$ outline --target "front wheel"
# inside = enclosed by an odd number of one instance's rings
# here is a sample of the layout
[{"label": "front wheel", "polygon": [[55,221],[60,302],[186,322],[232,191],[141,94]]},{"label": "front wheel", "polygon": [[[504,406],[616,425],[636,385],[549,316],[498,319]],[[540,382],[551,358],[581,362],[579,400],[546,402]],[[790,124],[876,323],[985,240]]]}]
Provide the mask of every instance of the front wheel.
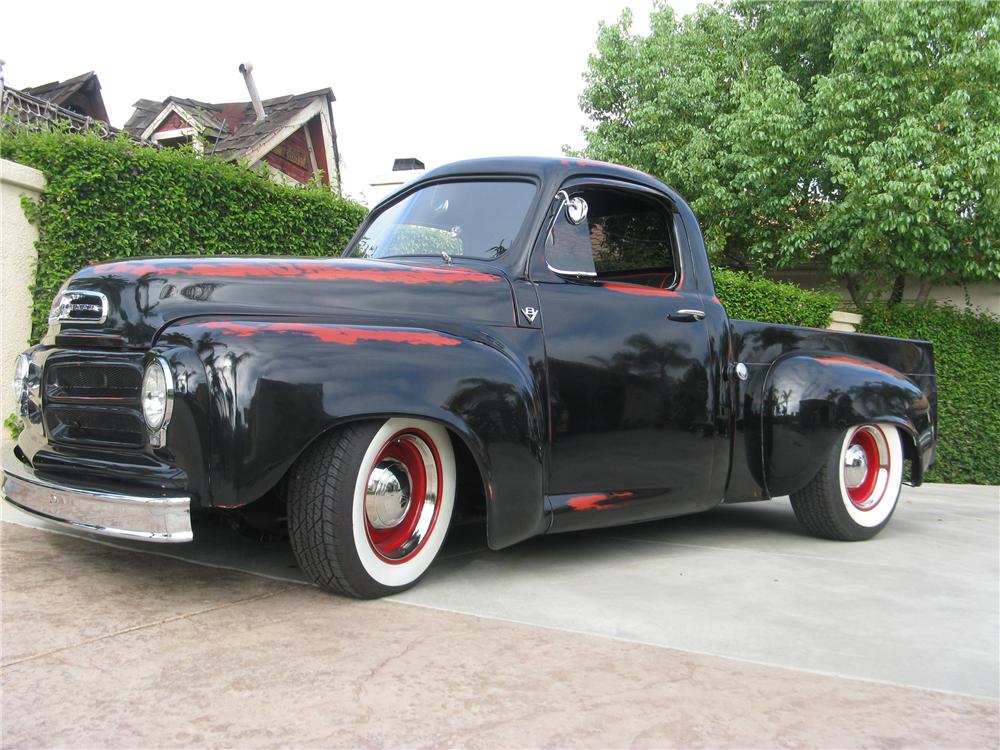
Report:
[{"label": "front wheel", "polygon": [[288,491],[288,522],[291,545],[301,568],[316,583],[326,589],[357,598],[374,598],[402,591],[416,583],[439,553],[448,529],[454,504],[456,471],[453,450],[446,430],[436,423],[410,418],[394,418],[383,421],[368,421],[351,424],[322,439],[303,455],[292,470]]},{"label": "front wheel", "polygon": [[901,439],[897,427],[885,424],[867,424],[848,429],[841,440],[836,443],[826,461],[814,478],[804,489],[791,495],[791,503],[797,519],[813,535],[842,541],[858,541],[872,538],[887,525],[897,504],[902,482],[903,458]]}]

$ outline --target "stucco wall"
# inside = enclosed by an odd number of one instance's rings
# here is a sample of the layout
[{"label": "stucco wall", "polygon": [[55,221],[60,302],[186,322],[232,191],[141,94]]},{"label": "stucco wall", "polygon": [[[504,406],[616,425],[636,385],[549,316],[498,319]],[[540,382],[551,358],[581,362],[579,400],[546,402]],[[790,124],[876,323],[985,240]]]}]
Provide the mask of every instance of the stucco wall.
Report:
[{"label": "stucco wall", "polygon": [[[35,246],[37,231],[25,218],[21,205],[21,196],[37,198],[45,186],[45,179],[40,171],[0,158],[0,264],[2,280],[0,284],[0,369],[0,421],[15,411],[11,386],[15,357],[27,346],[31,327],[31,296],[29,290],[34,277],[37,257]],[[9,446],[9,432],[3,428],[0,449],[5,457]]]},{"label": "stucco wall", "polygon": [[[940,285],[932,287],[929,298],[936,301],[947,302],[961,308],[966,306],[967,298],[973,307],[986,310],[1000,317],[1000,280],[992,282],[983,282],[965,285]],[[819,288],[830,284],[830,276],[809,270],[787,270],[767,274],[771,278],[794,283],[804,288]],[[911,277],[907,282],[904,292],[904,300],[914,300],[919,290],[919,281]],[[850,303],[850,297],[845,285],[839,289],[842,300],[846,303]]]}]

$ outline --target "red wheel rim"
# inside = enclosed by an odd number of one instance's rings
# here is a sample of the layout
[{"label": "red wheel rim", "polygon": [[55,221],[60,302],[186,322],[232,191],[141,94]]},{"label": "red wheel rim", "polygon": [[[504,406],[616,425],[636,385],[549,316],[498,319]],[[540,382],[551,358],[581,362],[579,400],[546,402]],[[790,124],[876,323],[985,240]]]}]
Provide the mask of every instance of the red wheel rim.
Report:
[{"label": "red wheel rim", "polygon": [[[887,478],[889,467],[889,459],[888,446],[884,433],[876,427],[866,426],[855,431],[849,441],[845,455],[844,482],[848,497],[854,507],[862,511],[870,511],[878,505],[885,491],[885,482],[879,489],[879,479],[881,475]],[[863,457],[864,473],[862,478],[851,485],[848,480],[848,474],[852,469],[848,467],[852,458],[856,461],[858,457]],[[852,471],[857,471],[856,464]]]},{"label": "red wheel rim", "polygon": [[423,431],[408,429],[397,433],[383,444],[373,463],[366,480],[364,519],[367,539],[373,552],[386,562],[393,564],[403,563],[417,555],[430,537],[439,511],[442,473],[439,455],[433,442]]}]

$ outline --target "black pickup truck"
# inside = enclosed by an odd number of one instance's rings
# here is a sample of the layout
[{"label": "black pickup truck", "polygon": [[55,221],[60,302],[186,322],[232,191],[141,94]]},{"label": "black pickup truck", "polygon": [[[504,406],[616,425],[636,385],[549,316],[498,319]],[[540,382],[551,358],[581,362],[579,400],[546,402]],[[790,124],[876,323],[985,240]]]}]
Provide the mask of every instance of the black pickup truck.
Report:
[{"label": "black pickup truck", "polygon": [[287,510],[288,534],[302,569],[321,587],[357,597],[376,597],[412,586],[432,563],[457,512],[483,513],[490,548],[502,548],[535,535],[639,522],[708,510],[718,505],[790,495],[796,516],[811,533],[844,541],[872,538],[890,521],[904,477],[917,486],[935,457],[936,387],[930,343],[730,319],[717,298],[698,222],[682,198],[655,178],[621,167],[572,159],[487,159],[456,163],[430,172],[377,205],[338,259],[182,257],[114,262],[85,268],[70,279],[55,299],[45,340],[19,357],[15,387],[24,428],[11,456],[5,457],[4,496],[20,509],[100,534],[168,543],[192,540],[192,512],[239,513],[265,499]]}]

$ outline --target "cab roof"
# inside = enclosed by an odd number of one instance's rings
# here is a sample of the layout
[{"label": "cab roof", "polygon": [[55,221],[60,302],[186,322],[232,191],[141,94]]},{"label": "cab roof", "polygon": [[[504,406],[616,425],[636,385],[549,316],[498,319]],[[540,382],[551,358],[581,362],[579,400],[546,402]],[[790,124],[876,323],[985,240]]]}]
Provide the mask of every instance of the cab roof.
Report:
[{"label": "cab roof", "polygon": [[475,175],[531,175],[545,182],[561,182],[570,177],[587,175],[620,179],[640,184],[673,195],[672,191],[660,181],[643,172],[626,167],[598,161],[566,157],[541,157],[518,156],[514,157],[495,157],[471,159],[449,163],[429,171],[414,182],[420,182],[448,177]]}]

